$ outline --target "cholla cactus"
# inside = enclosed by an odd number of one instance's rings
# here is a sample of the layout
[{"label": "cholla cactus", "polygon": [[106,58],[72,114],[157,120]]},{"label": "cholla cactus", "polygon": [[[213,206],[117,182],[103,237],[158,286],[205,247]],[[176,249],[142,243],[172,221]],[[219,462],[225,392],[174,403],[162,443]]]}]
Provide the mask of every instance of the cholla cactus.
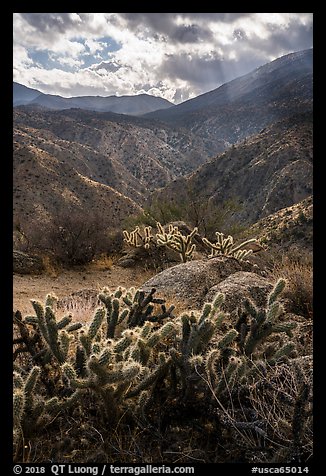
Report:
[{"label": "cholla cactus", "polygon": [[[83,368],[83,374],[77,371],[73,364],[66,362],[62,367],[62,372],[69,382],[72,389],[77,389],[81,391],[90,390],[100,397],[104,411],[104,415],[112,421],[117,419],[123,410],[126,399],[137,397],[140,392],[150,387],[157,380],[165,375],[171,362],[166,362],[158,357],[158,361],[155,360],[155,348],[177,333],[177,326],[171,321],[156,329],[151,322],[147,322],[143,328],[138,326],[131,329],[125,329],[122,333],[120,338],[116,339],[112,338],[106,339],[106,332],[102,333],[102,337],[97,343],[98,347],[97,352],[88,355],[85,348]],[[149,369],[154,365],[154,370]],[[110,322],[106,324],[110,327]],[[85,338],[84,334],[81,341]]]},{"label": "cholla cactus", "polygon": [[[77,403],[82,404],[84,392],[91,392],[102,401],[103,415],[112,422],[123,412],[126,399],[137,399],[141,389],[148,389],[157,379],[164,378],[171,362],[157,355],[157,348],[177,333],[177,327],[171,320],[164,324],[164,320],[172,317],[173,305],[167,310],[164,300],[154,298],[155,288],[148,293],[140,290],[119,288],[112,292],[107,287],[98,295],[104,306],[97,308],[88,326],[71,324],[71,316],[66,316],[58,321],[53,307],[54,299],[47,298],[45,308],[41,303],[33,301],[36,316],[29,316],[24,319],[19,313],[16,317],[16,323],[26,340],[16,339],[16,343],[26,343],[34,358],[36,350],[31,345],[36,334],[39,338],[38,344],[42,351],[43,358],[41,367],[33,367],[31,373],[25,378],[25,370],[18,366],[14,376],[15,394],[14,398],[16,430],[21,426],[24,433],[35,430],[48,415],[67,410]],[[128,327],[117,337],[117,324],[123,324]],[[40,388],[45,384],[45,393],[40,395]],[[34,330],[34,334],[27,331],[31,326]],[[73,330],[80,330],[72,335]]]},{"label": "cholla cactus", "polygon": [[[258,309],[250,300],[245,300],[243,309],[239,314],[239,318],[234,329],[229,330],[206,355],[205,362],[205,368],[208,379],[215,395],[221,397],[224,392],[231,392],[234,385],[238,385],[250,381],[267,372],[267,366],[276,365],[284,361],[295,349],[295,343],[288,341],[271,341],[267,338],[273,334],[285,333],[288,337],[292,337],[292,331],[297,325],[293,322],[279,322],[278,319],[283,312],[283,306],[277,299],[285,286],[285,280],[279,280],[267,298],[265,308]],[[224,352],[229,347],[229,353]]]},{"label": "cholla cactus", "polygon": [[[45,308],[38,302],[33,303],[36,315],[23,318],[18,313],[14,319],[21,336],[16,339],[16,345],[23,345],[31,360],[15,365],[14,380],[14,427],[16,444],[21,445],[24,437],[30,437],[54,420],[60,414],[67,412],[74,417],[79,413],[87,418],[90,401],[94,401],[107,428],[113,427],[126,416],[136,424],[151,416],[150,407],[160,401],[184,404],[187,398],[195,400],[209,387],[224,404],[237,386],[252,381],[270,365],[277,365],[290,355],[295,345],[290,342],[268,342],[267,337],[272,333],[291,333],[294,324],[277,321],[283,309],[277,299],[284,286],[284,282],[278,282],[268,297],[265,309],[257,309],[249,300],[235,327],[226,327],[226,314],[221,309],[224,299],[223,294],[218,294],[213,301],[205,303],[200,311],[190,311],[177,317],[172,315],[173,307],[166,309],[164,300],[154,298],[155,288],[148,293],[141,290],[119,288],[113,291],[106,288],[100,293],[99,298],[103,305],[97,308],[89,324],[76,329],[69,315],[58,321],[52,299],[47,299]],[[39,359],[38,366],[32,363]],[[205,399],[211,397],[205,393]]]},{"label": "cholla cactus", "polygon": [[198,228],[194,228],[191,233],[186,236],[181,233],[177,227],[170,224],[168,228],[168,232],[165,231],[161,223],[157,222],[157,229],[160,231],[156,234],[157,242],[158,246],[166,246],[174,251],[178,252],[182,262],[186,262],[192,259],[193,253],[196,249],[196,245],[192,243],[192,239],[197,232],[198,232]]},{"label": "cholla cactus", "polygon": [[71,324],[72,316],[68,315],[57,321],[53,307],[57,299],[54,295],[48,295],[45,300],[45,307],[38,301],[31,300],[35,312],[35,316],[26,316],[24,319],[18,310],[14,316],[14,323],[17,327],[20,334],[19,338],[14,340],[14,344],[18,344],[14,353],[14,362],[20,354],[29,354],[33,360],[33,364],[41,365],[45,381],[47,380],[45,376],[48,372],[46,366],[50,361],[54,358],[58,364],[62,364],[66,360],[69,350],[72,333],[82,327],[82,323],[77,323]]},{"label": "cholla cactus", "polygon": [[128,245],[138,248],[139,247],[144,247],[144,248],[149,250],[150,246],[151,241],[152,243],[153,237],[151,234],[151,226],[148,226],[144,227],[143,234],[141,234],[139,225],[134,230],[129,233],[127,230],[123,230],[124,240]]},{"label": "cholla cactus", "polygon": [[[201,312],[196,314],[193,312],[181,315],[180,320],[180,334],[179,341],[175,346],[170,349],[170,355],[175,368],[175,371],[180,380],[184,398],[187,398],[192,388],[191,382],[199,379],[198,374],[194,373],[194,369],[199,365],[204,364],[204,357],[212,338],[216,332],[221,326],[226,315],[220,308],[224,300],[224,295],[220,293],[215,298],[213,303],[205,303],[202,308]],[[237,330],[232,339],[227,340],[229,344],[237,335]]]},{"label": "cholla cactus", "polygon": [[258,243],[256,239],[251,239],[247,240],[239,245],[235,246],[233,237],[229,234],[226,238],[223,233],[216,232],[217,241],[214,243],[210,242],[207,238],[203,237],[203,243],[212,250],[208,258],[216,257],[221,255],[235,258],[240,261],[241,261],[250,256],[254,252],[250,249],[242,249],[246,246],[251,243]]},{"label": "cholla cactus", "polygon": [[71,407],[78,399],[79,391],[75,391],[67,398],[59,398],[57,397],[47,398],[40,393],[39,388],[40,384],[41,368],[35,365],[30,371],[24,379],[20,374],[14,373],[14,387],[13,404],[14,428],[18,437],[21,434],[27,437],[40,429],[46,420],[52,415],[63,410]]},{"label": "cholla cactus", "polygon": [[[296,323],[292,322],[278,322],[278,319],[284,311],[282,304],[277,300],[285,285],[285,280],[280,279],[276,284],[267,299],[266,307],[259,309],[249,300],[244,301],[244,308],[238,322],[237,327],[239,327],[241,338],[240,346],[243,352],[248,356],[252,356],[255,352],[258,346],[266,341],[271,334],[284,333],[291,337],[292,331],[296,327]],[[290,354],[294,346],[287,346],[281,351],[272,347],[267,354],[267,358],[271,363],[280,358]]]},{"label": "cholla cactus", "polygon": [[186,236],[181,233],[177,226],[169,225],[167,233],[161,223],[157,222],[156,224],[158,231],[155,236],[155,241],[153,236],[151,233],[151,227],[149,226],[145,227],[142,233],[138,225],[133,231],[129,232],[126,230],[123,231],[124,237],[124,241],[131,246],[138,248],[142,247],[148,250],[151,244],[155,246],[165,246],[180,254],[181,262],[185,262],[191,260],[196,247],[192,242],[193,236],[197,233],[198,229],[194,228],[190,234]]},{"label": "cholla cactus", "polygon": [[105,287],[99,295],[99,299],[104,303],[107,311],[107,338],[111,338],[115,336],[117,325],[124,323],[129,327],[141,326],[147,321],[162,323],[165,318],[174,318],[173,314],[174,306],[166,307],[164,299],[159,299],[154,297],[156,290],[154,287],[147,295],[144,291],[131,288],[128,290],[120,287],[117,290],[113,291]]}]

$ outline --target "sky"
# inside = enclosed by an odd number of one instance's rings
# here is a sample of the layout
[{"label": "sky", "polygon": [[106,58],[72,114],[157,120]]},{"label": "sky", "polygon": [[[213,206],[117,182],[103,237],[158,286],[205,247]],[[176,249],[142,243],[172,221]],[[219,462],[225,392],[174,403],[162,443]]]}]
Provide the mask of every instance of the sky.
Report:
[{"label": "sky", "polygon": [[131,95],[145,93],[162,97],[176,104],[214,89],[221,85],[285,54],[313,47],[313,13],[13,13],[13,80],[44,93],[61,95],[65,97],[90,95],[111,96]]}]

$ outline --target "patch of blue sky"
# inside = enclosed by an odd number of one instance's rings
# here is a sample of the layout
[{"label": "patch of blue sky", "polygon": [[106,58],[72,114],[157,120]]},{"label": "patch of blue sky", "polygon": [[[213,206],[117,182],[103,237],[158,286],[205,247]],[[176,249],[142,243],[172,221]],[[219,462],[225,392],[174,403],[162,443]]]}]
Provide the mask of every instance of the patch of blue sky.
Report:
[{"label": "patch of blue sky", "polygon": [[59,55],[50,51],[46,50],[29,50],[29,56],[33,61],[34,65],[46,70],[59,69],[65,71],[76,71],[76,66],[61,63],[59,59],[65,57],[65,55]]},{"label": "patch of blue sky", "polygon": [[95,54],[89,52],[86,44],[85,43],[85,39],[79,38],[78,41],[86,46],[86,53],[80,54],[79,59],[83,61],[82,69],[87,68],[104,60],[108,60],[113,52],[118,51],[123,46],[110,37],[102,37],[95,40],[101,43],[102,49],[98,50]]},{"label": "patch of blue sky", "polygon": [[111,52],[118,51],[122,47],[121,43],[116,42],[113,38],[109,37],[100,37],[102,38],[98,38],[97,41],[104,43],[108,46],[105,47],[106,52]]},{"label": "patch of blue sky", "polygon": [[28,53],[30,58],[32,59],[34,64],[48,70],[53,69],[54,65],[54,62],[49,55],[49,52],[45,50],[36,50],[30,49]]},{"label": "patch of blue sky", "polygon": [[80,69],[84,69],[89,67],[102,61],[102,52],[98,52],[94,54],[92,54],[88,53],[80,55],[79,58],[83,63],[80,67]]},{"label": "patch of blue sky", "polygon": [[[121,44],[120,44],[110,37],[102,37],[97,39],[96,41],[100,42],[102,49],[100,49],[94,53],[90,53],[86,43],[85,45],[86,38],[81,38],[77,37],[72,39],[72,41],[77,41],[85,46],[86,50],[85,53],[80,54],[75,59],[83,62],[79,67],[83,69],[100,62],[109,59],[112,53],[121,49]],[[29,49],[29,56],[33,61],[34,64],[44,69],[49,70],[56,68],[66,71],[72,71],[76,70],[76,66],[75,66],[60,62],[59,58],[64,58],[66,55],[60,55],[46,49],[43,50]]]}]

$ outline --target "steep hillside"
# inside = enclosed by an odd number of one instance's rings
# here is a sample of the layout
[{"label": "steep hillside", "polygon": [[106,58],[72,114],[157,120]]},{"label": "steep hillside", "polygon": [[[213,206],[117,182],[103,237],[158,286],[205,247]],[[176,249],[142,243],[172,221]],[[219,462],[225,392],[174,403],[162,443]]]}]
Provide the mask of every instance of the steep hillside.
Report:
[{"label": "steep hillside", "polygon": [[263,130],[258,134],[231,148],[209,161],[189,176],[176,180],[163,189],[154,193],[151,199],[163,198],[174,203],[182,203],[194,200],[220,205],[230,199],[236,201],[240,209],[232,215],[232,221],[250,224],[282,208],[290,206],[312,194],[312,114],[306,113],[289,118]]},{"label": "steep hillside", "polygon": [[[214,90],[166,110],[157,111],[146,115],[145,117],[160,120],[176,126],[181,124],[189,130],[204,140],[207,145],[213,150],[216,139],[223,140],[230,144],[236,143],[281,119],[294,114],[312,110],[312,99],[313,49],[287,55],[263,66],[246,75],[229,82]],[[219,152],[216,148],[215,154]]]},{"label": "steep hillside", "polygon": [[[51,141],[51,137],[33,140],[35,133],[32,129],[22,131],[16,131],[14,137],[13,168],[14,172],[13,193],[13,207],[14,219],[23,225],[26,221],[35,224],[50,220],[64,209],[68,214],[73,210],[88,215],[100,215],[105,225],[112,227],[118,226],[125,217],[141,210],[136,203],[108,185],[90,178],[89,163],[83,159],[81,148],[69,149],[69,144],[64,148],[61,144],[57,144]],[[39,147],[38,141],[45,141],[45,147]],[[115,169],[108,163],[108,174]],[[83,151],[85,156],[90,151]]]},{"label": "steep hillside", "polygon": [[[194,136],[171,127],[166,127],[144,121],[110,113],[96,113],[79,110],[60,111],[55,112],[45,111],[28,107],[21,107],[14,110],[14,121],[15,127],[31,127],[35,129],[35,137],[42,137],[44,131],[52,133],[58,140],[62,140],[88,147],[104,155],[109,159],[118,163],[138,181],[138,189],[149,190],[163,186],[176,177],[190,172],[206,161],[208,152],[203,148],[202,141]],[[119,182],[111,186],[119,186]]]},{"label": "steep hillside", "polygon": [[271,247],[281,246],[283,253],[294,248],[300,248],[312,252],[313,250],[313,198],[310,196],[305,199],[292,206],[284,208],[260,220],[250,228],[250,235],[255,236]]},{"label": "steep hillside", "polygon": [[44,152],[58,159],[59,163],[66,163],[80,174],[102,184],[110,186],[117,189],[121,193],[137,201],[142,201],[144,190],[138,180],[122,166],[119,162],[104,155],[98,152],[92,148],[79,143],[60,139],[53,133],[44,129],[40,130],[26,126],[18,126],[14,128],[14,141],[22,145],[32,148],[36,147],[40,154]]},{"label": "steep hillside", "polygon": [[[141,208],[147,199],[175,203],[182,206],[198,202],[202,208],[222,205],[229,201],[235,204],[230,223],[244,225],[253,223],[279,210],[297,203],[312,194],[312,49],[280,58],[211,92],[179,105],[140,117],[110,112],[96,112],[78,108],[62,110],[49,110],[33,102],[39,92],[19,85],[15,85],[16,95],[30,104],[14,108],[14,175],[15,179],[14,208],[16,214],[33,217],[50,216],[62,206],[77,206],[88,213],[92,210],[108,210],[107,222],[118,223],[127,215]],[[103,98],[82,97],[84,107],[101,107]],[[124,104],[131,104],[135,98],[127,97]],[[50,96],[60,102],[66,98]],[[117,98],[104,98],[113,101]]]}]

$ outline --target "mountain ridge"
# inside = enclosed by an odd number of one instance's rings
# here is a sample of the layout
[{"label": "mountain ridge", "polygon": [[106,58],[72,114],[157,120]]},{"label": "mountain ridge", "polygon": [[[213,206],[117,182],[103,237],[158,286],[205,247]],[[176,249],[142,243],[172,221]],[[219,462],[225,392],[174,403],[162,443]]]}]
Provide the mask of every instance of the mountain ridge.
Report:
[{"label": "mountain ridge", "polygon": [[[241,91],[236,91],[236,87],[238,86],[242,87],[242,95],[243,93],[243,83],[252,78],[256,81],[262,74],[269,74],[280,67],[288,65],[289,61],[307,62],[309,72],[312,66],[313,56],[313,48],[291,53],[280,57],[259,67],[248,73],[233,79],[212,90],[173,106],[169,111],[155,111],[152,113],[148,113],[147,117],[153,117],[160,116],[160,119],[167,119],[175,114],[183,111],[187,112],[191,112],[202,107],[211,106],[213,102],[217,101],[218,105],[222,105],[227,102],[228,102],[230,93],[233,97],[233,100],[237,98]],[[233,91],[226,91],[233,89]]]},{"label": "mountain ridge", "polygon": [[312,194],[312,172],[313,168],[312,159],[313,148],[312,139],[312,113],[308,112],[295,115],[277,122],[258,133],[233,146],[200,166],[197,170],[186,176],[178,178],[163,188],[153,192],[148,202],[165,200],[175,205],[196,202],[207,203],[207,206],[221,206],[229,200],[235,201],[239,206],[239,210],[235,211],[230,218],[230,223],[238,223],[250,225],[282,208],[291,206]]},{"label": "mountain ridge", "polygon": [[[24,209],[29,210],[28,221],[34,218],[32,210],[48,210],[48,218],[59,209],[73,203],[81,205],[84,214],[90,213],[95,206],[99,188],[102,192],[101,207],[105,209],[105,195],[110,205],[107,210],[106,222],[116,226],[123,216],[139,212],[151,193],[160,199],[182,200],[189,185],[194,190],[196,199],[219,206],[230,200],[236,199],[242,207],[231,217],[238,223],[250,224],[280,209],[291,205],[312,193],[312,50],[307,50],[300,53],[285,56],[247,75],[244,83],[243,76],[216,90],[214,94],[221,95],[221,91],[233,91],[233,103],[228,96],[218,99],[220,105],[206,105],[203,109],[184,114],[178,120],[164,121],[161,116],[181,107],[183,104],[149,115],[134,116],[112,112],[102,112],[71,108],[63,110],[49,110],[35,103],[14,107],[14,175],[20,169],[19,180],[14,189],[15,208],[24,219]],[[46,189],[52,181],[56,183],[57,209],[50,204],[51,190]],[[58,170],[50,172],[45,166],[47,162],[57,164]],[[37,194],[29,193],[36,179]],[[24,186],[24,173],[28,176],[28,188]],[[75,202],[70,198],[77,193]],[[33,168],[38,170],[36,178]]]},{"label": "mountain ridge", "polygon": [[76,96],[65,98],[59,95],[46,94],[34,89],[29,88],[16,82],[13,82],[13,107],[23,105],[39,105],[50,109],[59,110],[74,108],[79,108],[87,110],[92,110],[102,112],[110,111],[122,114],[141,115],[159,109],[170,108],[173,104],[163,98],[147,94],[116,96]]},{"label": "mountain ridge", "polygon": [[283,56],[258,68],[250,73],[226,83],[214,90],[172,107],[167,110],[159,110],[142,116],[148,119],[158,120],[176,127],[180,125],[190,132],[195,134],[202,139],[213,156],[221,151],[215,148],[216,137],[229,146],[241,141],[245,138],[257,133],[262,129],[284,118],[297,113],[311,111],[313,106],[313,50],[309,49]]}]

